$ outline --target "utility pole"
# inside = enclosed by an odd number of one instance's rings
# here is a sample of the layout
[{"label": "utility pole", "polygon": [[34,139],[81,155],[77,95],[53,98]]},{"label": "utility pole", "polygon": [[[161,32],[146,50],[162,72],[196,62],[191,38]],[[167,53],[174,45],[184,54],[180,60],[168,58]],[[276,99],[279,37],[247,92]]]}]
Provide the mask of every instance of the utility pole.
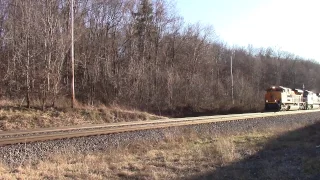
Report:
[{"label": "utility pole", "polygon": [[233,51],[231,54],[231,66],[230,64],[231,71],[230,69],[231,75],[231,80],[232,94],[232,102],[234,105],[234,88],[233,73],[233,66],[232,68],[233,64]]},{"label": "utility pole", "polygon": [[74,0],[71,0],[71,9],[70,7],[71,15],[71,59],[72,73],[71,71],[72,75],[71,90],[71,107],[74,108],[75,104],[75,95],[74,78]]}]

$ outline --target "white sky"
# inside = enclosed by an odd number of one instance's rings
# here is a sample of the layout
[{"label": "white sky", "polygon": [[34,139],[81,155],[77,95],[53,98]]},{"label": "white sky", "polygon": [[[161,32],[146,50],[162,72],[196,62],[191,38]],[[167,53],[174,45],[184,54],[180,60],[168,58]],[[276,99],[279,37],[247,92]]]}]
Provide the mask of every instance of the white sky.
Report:
[{"label": "white sky", "polygon": [[177,7],[179,12],[184,18],[186,22],[194,23],[199,22],[205,25],[213,25],[217,35],[229,45],[238,45],[246,47],[249,43],[255,47],[270,47],[290,52],[307,59],[313,59],[320,62],[320,0],[231,0],[177,0]]}]

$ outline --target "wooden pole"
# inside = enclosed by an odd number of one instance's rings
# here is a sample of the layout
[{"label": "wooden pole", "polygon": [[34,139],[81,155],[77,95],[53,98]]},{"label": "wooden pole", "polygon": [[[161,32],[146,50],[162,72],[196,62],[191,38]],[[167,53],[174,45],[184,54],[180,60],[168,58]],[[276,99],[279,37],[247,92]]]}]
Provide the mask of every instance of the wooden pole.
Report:
[{"label": "wooden pole", "polygon": [[230,69],[231,75],[231,81],[232,95],[232,102],[234,105],[234,88],[233,73],[233,66],[232,68],[233,64],[233,51],[231,54],[231,67],[230,65],[231,71]]},{"label": "wooden pole", "polygon": [[71,58],[72,74],[71,91],[71,107],[74,108],[75,104],[75,91],[74,82],[75,80],[74,75],[74,0],[71,0],[71,9],[70,7],[71,15]]}]

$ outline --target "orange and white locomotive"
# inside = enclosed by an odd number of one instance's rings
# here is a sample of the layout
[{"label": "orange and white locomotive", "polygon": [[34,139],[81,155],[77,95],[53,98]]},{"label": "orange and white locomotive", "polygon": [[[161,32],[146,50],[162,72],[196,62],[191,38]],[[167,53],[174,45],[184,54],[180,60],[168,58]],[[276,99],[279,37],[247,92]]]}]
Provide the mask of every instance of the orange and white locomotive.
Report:
[{"label": "orange and white locomotive", "polygon": [[265,110],[295,110],[304,109],[302,110],[318,108],[320,107],[320,99],[319,94],[313,93],[315,92],[305,90],[288,88],[281,86],[271,86],[273,87],[269,87],[266,91],[265,98]]}]

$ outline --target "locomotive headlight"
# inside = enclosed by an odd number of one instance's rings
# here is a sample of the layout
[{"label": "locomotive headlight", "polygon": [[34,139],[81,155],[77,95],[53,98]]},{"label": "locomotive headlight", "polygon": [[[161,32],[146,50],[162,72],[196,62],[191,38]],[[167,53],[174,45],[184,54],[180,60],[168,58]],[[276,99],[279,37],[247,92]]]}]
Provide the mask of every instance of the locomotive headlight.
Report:
[{"label": "locomotive headlight", "polygon": [[274,101],[277,102],[277,100]]},{"label": "locomotive headlight", "polygon": [[265,101],[268,103],[268,100]]}]

